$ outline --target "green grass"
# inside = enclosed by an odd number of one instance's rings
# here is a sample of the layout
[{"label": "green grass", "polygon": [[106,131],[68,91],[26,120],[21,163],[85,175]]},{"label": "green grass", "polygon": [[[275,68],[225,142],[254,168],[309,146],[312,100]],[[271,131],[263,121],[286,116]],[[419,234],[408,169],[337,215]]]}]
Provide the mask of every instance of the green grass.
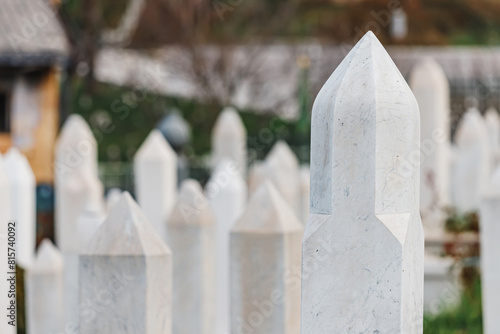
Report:
[{"label": "green grass", "polygon": [[479,334],[483,333],[482,326],[481,287],[479,276],[475,276],[472,280],[471,285],[465,288],[459,305],[453,308],[444,311],[436,315],[430,315],[426,314],[424,317],[424,334]]}]

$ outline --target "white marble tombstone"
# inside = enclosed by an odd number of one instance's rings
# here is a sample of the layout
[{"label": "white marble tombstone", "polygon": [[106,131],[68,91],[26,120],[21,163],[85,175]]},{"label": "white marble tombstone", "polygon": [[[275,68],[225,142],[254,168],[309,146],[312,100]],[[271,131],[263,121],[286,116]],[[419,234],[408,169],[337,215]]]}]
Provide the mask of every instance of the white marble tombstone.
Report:
[{"label": "white marble tombstone", "polygon": [[216,168],[207,185],[205,192],[216,219],[216,317],[216,333],[227,333],[229,330],[229,281],[229,232],[231,227],[244,211],[247,197],[247,190],[245,182],[235,164],[229,160],[223,160]]},{"label": "white marble tombstone", "polygon": [[485,120],[488,131],[488,140],[490,149],[491,167],[494,168],[499,164],[500,160],[500,117],[498,111],[494,108],[489,108],[485,113]]},{"label": "white marble tombstone", "polygon": [[247,133],[245,128],[237,111],[231,107],[226,107],[220,114],[214,126],[212,133],[212,162],[215,167],[222,161],[226,159],[232,160],[240,171],[242,176],[246,175],[247,161]]},{"label": "white marble tombstone", "polygon": [[153,130],[146,139],[137,152],[134,158],[134,173],[137,198],[139,204],[148,219],[155,228],[164,242],[166,242],[167,233],[166,226],[167,220],[171,213],[175,200],[177,189],[177,156],[159,130]]},{"label": "white marble tombstone", "polygon": [[285,141],[278,141],[273,147],[266,158],[265,162],[267,175],[266,174],[268,180],[272,181],[275,186],[285,200],[294,211],[299,218],[300,216],[300,184],[298,159]]},{"label": "white marble tombstone", "polygon": [[91,130],[87,123],[80,115],[72,114],[67,119],[63,125],[56,144],[55,153],[55,166],[56,184],[64,180],[65,176],[70,174],[75,171],[82,170],[88,172],[96,177],[98,176],[98,162],[97,143]]},{"label": "white marble tombstone", "polygon": [[300,334],[300,274],[295,277],[291,276],[291,272],[298,271],[301,266],[301,252],[303,232],[303,227],[293,211],[284,200],[270,181],[265,181],[252,196],[243,215],[232,227],[230,240],[231,248],[231,259],[230,263],[231,277],[231,333],[245,333],[264,334],[271,333]]},{"label": "white marble tombstone", "polygon": [[[76,218],[83,209],[82,203],[92,202],[97,206],[103,206],[103,186],[98,178],[97,161],[97,143],[90,128],[82,117],[78,115],[70,115],[62,128],[56,144],[55,161],[55,189],[56,193],[55,208],[55,222],[56,244],[63,253],[76,247]],[[77,200],[67,193],[74,193],[78,192],[89,199],[83,201]],[[83,186],[85,190],[76,188]]]},{"label": "white marble tombstone", "polygon": [[481,200],[487,189],[490,175],[490,153],[488,141],[488,133],[485,121],[477,109],[471,108],[465,113],[456,130],[455,137],[456,150],[454,156],[451,183],[452,202],[455,208],[461,213],[478,210]]},{"label": "white marble tombstone", "polygon": [[322,88],[314,103],[312,115],[311,161],[311,199],[310,216],[304,234],[302,276],[302,334],[351,333],[391,333],[410,334],[423,333],[423,319],[424,237],[419,211],[419,116],[418,105],[409,87],[390,57],[373,33],[369,31],[349,53]]},{"label": "white marble tombstone", "polygon": [[59,231],[58,245],[63,253],[64,261],[65,317],[65,321],[68,327],[68,331],[73,331],[77,327],[78,319],[78,303],[79,255],[88,241],[90,235],[95,229],[97,223],[93,223],[92,217],[98,216],[101,221],[103,214],[102,199],[103,189],[100,181],[88,171],[76,170],[65,177],[64,182],[60,182],[57,187],[58,191],[57,196],[64,197],[57,202],[66,206],[59,208]]},{"label": "white marble tombstone", "polygon": [[34,174],[26,157],[15,148],[11,148],[4,156],[4,168],[10,183],[11,213],[11,219],[16,220],[16,232],[17,264],[25,268],[33,261],[36,247],[36,183]]},{"label": "white marble tombstone", "polygon": [[80,311],[79,324],[80,334],[106,334],[110,333],[133,334],[137,333],[152,334],[170,334],[172,323],[172,255],[169,249],[161,239],[140,208],[126,191],[118,203],[113,207],[109,215],[91,240],[88,250],[80,257]]},{"label": "white marble tombstone", "polygon": [[114,205],[118,202],[122,194],[122,190],[118,188],[111,188],[108,192],[106,196],[106,211],[109,212]]},{"label": "white marble tombstone", "polygon": [[444,72],[438,63],[431,58],[424,58],[415,64],[410,74],[409,84],[417,100],[419,106],[421,123],[420,132],[421,151],[420,202],[420,208],[424,225],[428,229],[443,229],[443,209],[449,205],[450,201],[449,195],[450,163],[450,93],[449,84]]},{"label": "white marble tombstone", "polygon": [[481,225],[480,232],[482,287],[483,320],[484,334],[490,334],[500,333],[500,320],[498,316],[498,310],[500,310],[500,263],[497,258],[500,253],[500,169],[499,166],[493,174],[489,188],[480,206],[480,217]]},{"label": "white marble tombstone", "polygon": [[[8,224],[11,219],[10,186],[8,178],[5,172],[3,164],[3,158],[0,154],[0,249],[4,250],[8,250]],[[5,273],[5,279],[0,279],[0,291],[6,292],[9,291],[10,285],[8,281],[6,273],[10,272],[8,262],[7,256],[2,256],[0,259],[0,269],[2,273]],[[0,322],[0,333],[13,334],[16,332],[16,327],[8,324],[9,318],[5,317],[3,321]],[[10,304],[7,293],[0,293],[0,309],[7,310]],[[7,311],[5,313],[7,316]]]},{"label": "white marble tombstone", "polygon": [[300,200],[301,212],[300,219],[303,225],[306,226],[309,215],[310,197],[310,168],[307,166],[302,166],[300,169],[300,175],[299,173],[300,181]]},{"label": "white marble tombstone", "polygon": [[64,331],[64,298],[63,275],[63,257],[59,250],[48,239],[44,239],[40,245],[36,259],[29,267],[26,273],[27,326],[29,334],[37,334],[60,333]]},{"label": "white marble tombstone", "polygon": [[182,183],[178,199],[168,223],[168,243],[174,255],[173,260],[173,270],[174,274],[173,287],[173,334],[188,334],[192,333],[207,334],[213,334],[215,321],[215,231],[215,217],[201,187],[197,181],[188,179]]}]

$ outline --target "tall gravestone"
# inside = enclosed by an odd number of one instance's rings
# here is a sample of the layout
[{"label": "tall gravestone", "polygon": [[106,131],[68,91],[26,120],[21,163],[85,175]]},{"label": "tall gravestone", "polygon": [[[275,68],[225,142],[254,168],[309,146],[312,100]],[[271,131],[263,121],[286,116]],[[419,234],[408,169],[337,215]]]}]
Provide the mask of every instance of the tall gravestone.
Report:
[{"label": "tall gravestone", "polygon": [[46,238],[40,245],[37,256],[33,264],[28,268],[26,276],[27,308],[27,324],[30,334],[61,333],[64,331],[64,296],[63,257],[59,250]]},{"label": "tall gravestone", "polygon": [[302,276],[302,334],[351,333],[423,333],[423,278],[424,242],[422,225],[419,213],[419,114],[418,105],[409,87],[386,51],[372,32],[368,32],[349,53],[322,88],[315,101],[312,114],[311,163],[311,199],[310,216],[304,234]]},{"label": "tall gravestone", "polygon": [[167,233],[167,220],[171,213],[175,201],[177,185],[177,158],[176,154],[165,139],[159,130],[153,130],[146,139],[139,149],[134,158],[134,174],[136,191],[138,202],[148,219],[155,228],[162,239],[166,243]]},{"label": "tall gravestone", "polygon": [[449,194],[450,164],[450,140],[449,136],[450,130],[450,93],[449,84],[444,72],[438,63],[431,58],[424,58],[415,64],[410,75],[409,84],[417,100],[419,106],[421,123],[420,132],[421,149],[420,203],[422,218],[425,228],[443,230],[443,212],[450,202]]},{"label": "tall gravestone", "polygon": [[300,334],[300,274],[296,276],[291,275],[295,270],[300,273],[303,230],[302,225],[293,211],[283,199],[270,181],[265,181],[252,196],[245,212],[231,229],[231,329],[230,333],[247,333],[264,334],[271,333]]},{"label": "tall gravestone", "polygon": [[4,165],[5,171],[9,180],[10,188],[11,217],[16,223],[16,250],[17,264],[25,268],[33,261],[35,252],[36,244],[36,183],[34,174],[26,157],[15,148],[11,148],[4,156]]},{"label": "tall gravestone", "polygon": [[485,120],[488,131],[488,140],[490,149],[491,165],[493,169],[499,164],[500,160],[500,116],[497,110],[492,107],[487,110],[485,114]]},{"label": "tall gravestone", "polygon": [[212,154],[213,164],[216,168],[222,161],[227,159],[232,160],[241,172],[241,175],[245,175],[247,166],[247,133],[239,115],[235,109],[231,107],[226,107],[220,114],[216,122],[212,132]]},{"label": "tall gravestone", "polygon": [[495,170],[490,181],[490,185],[488,190],[480,205],[480,216],[481,226],[480,230],[481,262],[482,285],[483,325],[485,334],[492,334],[500,332],[500,320],[498,317],[498,311],[500,308],[500,289],[499,285],[500,279],[500,264],[498,260],[498,254],[500,254],[500,244],[499,240],[500,236],[500,167]]},{"label": "tall gravestone", "polygon": [[174,283],[173,300],[173,334],[179,334],[199,333],[204,334],[213,334],[215,322],[215,240],[216,224],[214,215],[200,185],[197,181],[188,179],[182,183],[178,199],[168,223],[168,243],[174,255],[173,260]]},{"label": "tall gravestone", "polygon": [[[8,228],[8,224],[11,219],[10,187],[8,178],[4,168],[3,158],[0,154],[0,249],[7,250],[9,237]],[[3,291],[0,295],[0,309],[5,310],[5,314],[7,315],[7,310],[10,305],[10,301],[6,292],[10,290],[10,284],[7,280],[6,273],[11,271],[9,269],[8,257],[2,256],[0,259],[0,267],[1,273],[5,273],[5,279],[0,279],[0,291]],[[0,333],[13,334],[16,332],[16,327],[8,324],[9,319],[5,317],[0,323]]]},{"label": "tall gravestone", "polygon": [[79,334],[102,334],[113,333],[130,334],[134,333],[155,334],[170,334],[172,323],[172,256],[170,250],[161,239],[140,208],[126,191],[112,209],[109,215],[92,239],[87,251],[80,257],[80,278],[79,288],[80,299]]},{"label": "tall gravestone", "polygon": [[231,160],[223,160],[216,168],[207,185],[205,191],[216,219],[216,309],[216,333],[225,333],[229,331],[229,315],[230,309],[229,302],[230,298],[229,293],[229,235],[230,229],[243,212],[245,208],[247,195],[247,190],[246,185],[237,166]]},{"label": "tall gravestone", "polygon": [[455,137],[456,150],[453,163],[451,192],[453,205],[460,213],[464,213],[477,210],[478,209],[483,196],[487,190],[490,174],[491,167],[490,152],[488,140],[488,131],[484,120],[479,111],[474,108],[470,108],[463,116],[456,130]]}]

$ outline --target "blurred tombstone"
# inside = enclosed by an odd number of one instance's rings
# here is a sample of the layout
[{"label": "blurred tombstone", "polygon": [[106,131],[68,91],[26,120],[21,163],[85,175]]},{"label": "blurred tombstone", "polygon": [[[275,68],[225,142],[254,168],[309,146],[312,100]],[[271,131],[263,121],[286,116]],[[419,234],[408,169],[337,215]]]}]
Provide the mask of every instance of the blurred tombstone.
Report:
[{"label": "blurred tombstone", "polygon": [[301,334],[330,333],[423,333],[424,237],[419,211],[419,112],[417,103],[405,80],[384,48],[372,32],[368,32],[356,45],[332,74],[318,94],[312,111],[311,164],[311,201],[309,221],[306,226],[303,244]]},{"label": "blurred tombstone", "polygon": [[58,249],[48,239],[44,239],[40,245],[37,256],[33,264],[29,266],[26,275],[27,320],[28,332],[33,334],[61,333],[64,329],[64,296],[63,273],[63,260],[62,255]]},{"label": "blurred tombstone", "polygon": [[244,177],[246,175],[247,161],[247,132],[237,111],[231,107],[227,107],[222,111],[217,119],[212,132],[212,162],[213,166],[217,166],[223,159],[231,159]]},{"label": "blurred tombstone", "polygon": [[[80,260],[80,273],[79,292],[81,309],[79,323],[79,334],[113,333],[128,334],[142,333],[146,334],[171,333],[172,319],[172,254],[142,211],[126,191],[118,203],[114,206],[106,220],[96,233],[87,250]],[[97,299],[99,312],[92,308],[98,295],[102,298]]]},{"label": "blurred tombstone", "polygon": [[301,212],[300,219],[304,227],[307,223],[309,215],[310,197],[310,169],[307,165],[300,168],[300,192],[301,208]]},{"label": "blurred tombstone", "polygon": [[485,114],[485,120],[488,131],[488,138],[490,150],[491,158],[492,162],[491,163],[491,167],[494,168],[500,163],[500,117],[497,110],[494,108],[489,108]]},{"label": "blurred tombstone", "polygon": [[[59,219],[60,225],[65,227],[63,231],[59,233],[59,247],[63,253],[64,261],[65,321],[73,328],[77,326],[78,320],[79,304],[78,300],[79,256],[83,250],[82,246],[85,242],[85,232],[82,236],[82,228],[86,229],[82,224],[87,218],[89,208],[95,209],[97,215],[102,215],[104,210],[102,206],[102,185],[96,177],[85,171],[77,171],[68,175],[63,182],[58,184],[58,191],[57,196],[65,198],[63,202],[61,199],[58,203],[64,203],[65,206],[59,209]],[[88,226],[91,230],[94,227]]]},{"label": "blurred tombstone", "polygon": [[[300,302],[301,296],[300,283],[301,251],[303,232],[302,225],[293,212],[270,181],[265,181],[252,196],[246,210],[242,216],[231,229],[230,243],[231,247],[231,333],[240,333],[249,332],[257,334],[277,333],[290,334],[300,334]],[[296,273],[296,277],[290,278],[292,272]]]},{"label": "blurred tombstone", "polygon": [[477,109],[471,107],[464,115],[458,126],[455,135],[455,141],[456,147],[453,164],[451,184],[452,203],[459,213],[466,213],[472,211],[477,210],[488,185],[490,173],[490,152],[488,140],[488,132],[487,127],[483,118]]},{"label": "blurred tombstone", "polygon": [[176,200],[177,186],[177,156],[159,130],[153,130],[146,139],[137,152],[134,158],[134,172],[136,195],[139,203],[148,220],[154,227],[164,242],[167,242],[167,221],[171,213]]},{"label": "blurred tombstone", "polygon": [[439,233],[443,231],[444,209],[449,205],[450,155],[450,142],[449,138],[450,128],[450,93],[449,84],[444,72],[438,63],[430,58],[424,58],[415,64],[410,75],[409,84],[419,104],[421,124],[420,130],[421,158],[420,168],[421,172],[420,183],[420,210],[424,226],[431,233]]},{"label": "blurred tombstone", "polygon": [[424,260],[424,307],[425,311],[435,315],[445,310],[447,310],[457,305],[460,301],[461,292],[459,278],[459,271],[455,270],[454,266],[455,262],[453,258],[447,257],[441,257],[426,253]]},{"label": "blurred tombstone", "polygon": [[171,146],[177,153],[181,152],[184,147],[190,142],[191,136],[191,129],[188,123],[184,120],[179,111],[174,109],[168,113],[168,115],[163,118],[158,125],[158,129]]},{"label": "blurred tombstone", "polygon": [[301,215],[300,180],[298,159],[288,145],[283,141],[278,141],[273,147],[262,164],[255,165],[250,176],[251,193],[260,186],[263,181],[268,180],[272,182],[288,204],[294,211],[299,218]]},{"label": "blurred tombstone", "polygon": [[[3,157],[0,154],[0,249],[4,250],[8,250],[9,232],[8,223],[11,219],[11,207],[10,198],[11,194],[9,181],[6,173],[4,167]],[[13,334],[16,332],[16,327],[8,324],[9,318],[7,317],[0,321],[0,333]],[[10,305],[10,301],[7,293],[0,293],[0,308],[5,311],[6,316],[8,313],[8,309]],[[0,257],[0,271],[5,274],[12,271],[9,266],[8,257],[4,255]],[[5,276],[5,279],[0,279],[0,291],[7,292],[10,288],[10,283]],[[10,234],[13,235],[12,231]]]},{"label": "blurred tombstone", "polygon": [[480,220],[481,224],[480,233],[480,238],[481,270],[483,318],[484,333],[489,334],[500,333],[500,320],[498,316],[498,311],[500,308],[500,263],[497,258],[500,252],[500,167],[497,167],[490,181],[490,185],[486,194],[480,206]]},{"label": "blurred tombstone", "polygon": [[191,139],[191,127],[182,116],[178,110],[175,109],[170,111],[168,115],[164,117],[157,127],[177,154],[177,163],[178,187],[182,181],[189,177],[189,161],[183,153],[185,148],[189,143]]},{"label": "blurred tombstone", "polygon": [[215,232],[216,224],[214,215],[199,183],[193,180],[185,180],[182,184],[176,205],[168,222],[168,243],[174,255],[173,260],[174,285],[173,298],[173,334],[187,334],[191,333],[208,334],[214,334],[215,314]]},{"label": "blurred tombstone", "polygon": [[118,202],[122,194],[122,190],[118,188],[110,188],[106,196],[106,211],[109,212],[114,205]]},{"label": "blurred tombstone", "polygon": [[[78,237],[76,233],[76,218],[83,208],[80,201],[75,202],[74,198],[65,195],[66,190],[74,193],[81,190],[75,188],[75,180],[85,178],[89,182],[76,181],[83,186],[82,191],[88,199],[82,203],[91,202],[102,203],[103,197],[103,187],[98,178],[97,161],[97,143],[90,128],[82,117],[78,115],[70,115],[64,124],[62,128],[56,144],[55,163],[55,175],[56,204],[55,217],[56,243],[63,253],[74,248],[77,243],[74,239]],[[68,182],[74,185],[67,185]]]},{"label": "blurred tombstone", "polygon": [[16,250],[17,264],[25,268],[33,261],[35,252],[36,244],[36,183],[34,174],[26,157],[19,152],[16,148],[12,148],[4,155],[4,165],[5,171],[9,180],[11,195],[10,193],[11,205],[11,217],[16,223]]},{"label": "blurred tombstone", "polygon": [[408,32],[408,20],[407,15],[402,8],[398,8],[392,12],[392,18],[390,21],[390,31],[391,37],[395,40],[402,40],[407,36]]},{"label": "blurred tombstone", "polygon": [[246,203],[247,191],[246,185],[238,169],[232,161],[228,160],[223,160],[219,164],[212,175],[206,187],[206,194],[216,219],[216,274],[216,312],[217,316],[216,321],[216,333],[227,333],[229,330],[229,314],[230,310],[229,301],[229,232],[231,227],[244,211]]}]

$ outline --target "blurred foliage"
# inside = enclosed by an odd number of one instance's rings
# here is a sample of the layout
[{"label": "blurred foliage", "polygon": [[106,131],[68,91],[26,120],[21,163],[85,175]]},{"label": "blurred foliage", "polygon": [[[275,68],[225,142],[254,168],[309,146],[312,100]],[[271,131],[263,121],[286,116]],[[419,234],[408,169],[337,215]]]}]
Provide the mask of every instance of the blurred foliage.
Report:
[{"label": "blurred foliage", "polygon": [[[126,87],[120,87],[102,83],[95,83],[92,95],[88,92],[81,79],[75,78],[70,84],[69,99],[71,112],[82,115],[88,122],[99,144],[99,161],[131,161],[136,151],[149,133],[167,113],[170,108],[177,108],[192,127],[192,144],[183,151],[188,157],[208,154],[211,147],[211,132],[222,106],[204,104],[191,100],[163,96],[151,93],[147,93]],[[309,131],[299,131],[295,122],[286,121],[269,114],[259,114],[245,109],[239,113],[247,131],[250,158],[263,159],[277,140],[284,140],[293,146],[300,146],[309,147]]]},{"label": "blurred foliage", "polygon": [[436,315],[424,314],[424,334],[479,334],[483,333],[482,328],[482,315],[481,292],[481,285],[479,275],[476,269],[470,269],[465,272],[462,279],[465,280],[464,289],[461,297],[460,304],[455,307],[446,310]]},{"label": "blurred foliage", "polygon": [[448,218],[446,220],[445,224],[445,228],[448,232],[455,233],[465,232],[469,231],[478,232],[479,230],[479,218],[478,213],[474,211],[463,214],[459,213],[455,210],[449,210]]}]

